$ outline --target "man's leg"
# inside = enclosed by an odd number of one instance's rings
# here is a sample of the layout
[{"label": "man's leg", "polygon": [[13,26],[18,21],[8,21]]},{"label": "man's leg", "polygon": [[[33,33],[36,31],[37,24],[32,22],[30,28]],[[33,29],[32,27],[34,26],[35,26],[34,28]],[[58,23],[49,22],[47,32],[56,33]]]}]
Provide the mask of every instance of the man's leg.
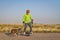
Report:
[{"label": "man's leg", "polygon": [[32,32],[32,24],[30,23],[28,24],[30,28],[30,32]]},{"label": "man's leg", "polygon": [[25,34],[27,26],[27,23],[25,23],[24,26],[24,34]]}]

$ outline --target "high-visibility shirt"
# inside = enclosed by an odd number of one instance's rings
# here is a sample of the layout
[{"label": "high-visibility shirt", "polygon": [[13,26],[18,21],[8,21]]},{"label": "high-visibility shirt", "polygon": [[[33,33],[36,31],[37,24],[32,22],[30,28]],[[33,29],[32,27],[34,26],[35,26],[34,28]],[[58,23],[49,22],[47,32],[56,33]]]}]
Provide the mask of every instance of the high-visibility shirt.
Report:
[{"label": "high-visibility shirt", "polygon": [[32,17],[30,13],[29,14],[25,14],[23,17],[23,19],[24,23],[28,23],[31,22]]}]

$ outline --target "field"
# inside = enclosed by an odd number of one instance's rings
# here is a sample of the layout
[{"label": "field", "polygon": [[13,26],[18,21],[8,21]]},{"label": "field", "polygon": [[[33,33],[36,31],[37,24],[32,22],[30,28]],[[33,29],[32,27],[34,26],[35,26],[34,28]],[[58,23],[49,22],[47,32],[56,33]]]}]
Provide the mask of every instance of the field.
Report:
[{"label": "field", "polygon": [[[60,33],[60,24],[33,24],[32,27],[32,31],[36,33],[45,32],[43,33],[47,32],[45,33],[50,32],[56,32]],[[10,32],[12,30],[10,29],[14,29],[21,28],[23,30],[24,29],[24,25],[22,24],[0,24],[0,32]],[[29,27],[28,26],[26,30],[29,31]]]},{"label": "field", "polygon": [[[12,29],[16,29],[21,28],[23,32],[24,27],[23,24],[0,24],[0,40],[60,40],[60,24],[34,24],[32,25],[33,33],[32,35],[28,36],[22,35],[14,36],[10,34],[8,33],[10,33]],[[28,26],[26,31],[29,31],[29,27]]]}]

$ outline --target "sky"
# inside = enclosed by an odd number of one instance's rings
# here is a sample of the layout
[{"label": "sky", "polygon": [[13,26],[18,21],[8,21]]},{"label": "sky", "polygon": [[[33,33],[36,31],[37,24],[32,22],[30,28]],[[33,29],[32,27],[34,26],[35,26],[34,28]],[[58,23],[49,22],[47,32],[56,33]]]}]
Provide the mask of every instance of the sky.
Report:
[{"label": "sky", "polygon": [[30,13],[32,16],[34,20],[34,23],[45,24],[60,24],[60,0],[0,0],[0,24],[13,24],[22,23],[22,21],[23,15],[27,12],[25,12],[28,8],[31,12]]}]

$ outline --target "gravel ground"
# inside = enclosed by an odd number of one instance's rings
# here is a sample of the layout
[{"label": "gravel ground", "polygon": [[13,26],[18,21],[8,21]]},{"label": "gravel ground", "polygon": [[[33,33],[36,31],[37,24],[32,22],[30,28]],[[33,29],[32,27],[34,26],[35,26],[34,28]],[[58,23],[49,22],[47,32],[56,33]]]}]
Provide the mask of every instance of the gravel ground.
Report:
[{"label": "gravel ground", "polygon": [[60,33],[33,33],[33,34],[29,36],[23,35],[18,35],[18,37],[16,36],[9,35],[4,33],[0,33],[0,40],[60,40]]}]

